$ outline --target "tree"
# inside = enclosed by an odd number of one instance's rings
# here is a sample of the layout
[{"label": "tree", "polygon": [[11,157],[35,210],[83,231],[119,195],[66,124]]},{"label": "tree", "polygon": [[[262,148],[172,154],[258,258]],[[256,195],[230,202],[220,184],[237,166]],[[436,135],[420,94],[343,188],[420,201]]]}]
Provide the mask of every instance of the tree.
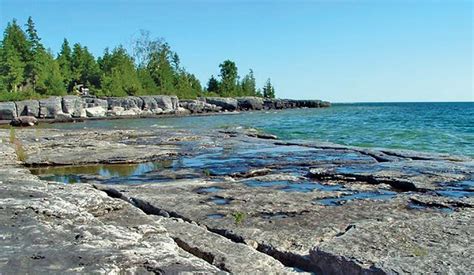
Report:
[{"label": "tree", "polygon": [[0,75],[3,84],[9,91],[16,92],[23,89],[26,62],[27,63],[29,55],[29,47],[26,35],[14,19],[12,22],[7,24],[2,41],[0,49]]},{"label": "tree", "polygon": [[160,93],[167,94],[172,94],[176,92],[174,82],[175,84],[175,72],[172,67],[171,60],[173,53],[167,43],[165,43],[160,46],[158,50],[151,53],[151,56],[147,68],[151,76],[155,82],[157,86]]},{"label": "tree", "polygon": [[40,71],[45,69],[44,59],[46,53],[44,47],[41,43],[34,23],[31,16],[28,19],[26,26],[26,32],[28,36],[28,46],[29,46],[25,71],[26,81],[31,84],[35,91],[38,80]]},{"label": "tree", "polygon": [[99,63],[102,73],[101,77],[102,93],[107,96],[118,96],[137,95],[141,93],[142,89],[138,75],[134,65],[134,61],[122,46],[119,46],[110,53],[108,49],[106,49],[103,57],[99,59]]},{"label": "tree", "polygon": [[212,74],[211,77],[208,82],[207,85],[207,92],[212,93],[213,93],[217,94],[219,91],[219,83],[217,79],[216,80]]},{"label": "tree", "polygon": [[73,85],[81,84],[91,86],[96,89],[100,87],[100,68],[93,55],[88,51],[87,47],[82,47],[79,43],[73,44],[72,59],[72,71],[71,73],[72,77]]},{"label": "tree", "polygon": [[270,77],[266,83],[264,87],[263,88],[263,96],[266,98],[275,98],[275,90],[271,83]]},{"label": "tree", "polygon": [[242,95],[245,96],[256,96],[256,81],[252,69],[250,69],[248,74],[242,79],[241,85]]},{"label": "tree", "polygon": [[227,60],[219,65],[220,69],[220,75],[221,79],[219,87],[219,95],[224,96],[235,96],[239,93],[238,76],[238,72],[236,64],[233,61]]},{"label": "tree", "polygon": [[59,66],[62,77],[64,82],[64,86],[66,87],[68,91],[72,91],[72,84],[73,86],[72,79],[73,79],[72,72],[72,52],[67,39],[64,39],[61,48],[60,52],[56,60]]}]

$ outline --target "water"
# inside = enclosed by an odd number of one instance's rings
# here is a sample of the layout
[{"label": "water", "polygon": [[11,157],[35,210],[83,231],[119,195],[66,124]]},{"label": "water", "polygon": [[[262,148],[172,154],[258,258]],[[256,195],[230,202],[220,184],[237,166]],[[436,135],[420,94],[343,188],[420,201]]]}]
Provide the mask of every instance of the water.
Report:
[{"label": "water", "polygon": [[284,140],[296,139],[326,141],[340,144],[367,147],[397,148],[431,152],[447,153],[474,157],[474,103],[469,101],[464,103],[371,103],[349,104],[335,104],[331,108],[315,109],[274,110],[266,112],[262,111],[228,115],[139,119],[131,119],[100,121],[88,121],[84,123],[68,124],[54,124],[55,128],[145,128],[153,127],[160,128],[208,129],[223,128],[231,126],[238,126],[258,128],[278,136]]}]

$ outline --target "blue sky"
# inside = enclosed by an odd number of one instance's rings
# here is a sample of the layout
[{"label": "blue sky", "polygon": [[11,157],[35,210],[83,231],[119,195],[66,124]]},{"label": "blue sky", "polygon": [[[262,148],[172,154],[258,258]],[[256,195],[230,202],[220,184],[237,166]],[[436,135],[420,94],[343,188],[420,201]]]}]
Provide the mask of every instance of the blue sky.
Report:
[{"label": "blue sky", "polygon": [[368,1],[201,1],[85,1],[48,1],[0,0],[0,26],[4,29],[8,21],[15,17],[23,25],[28,16],[32,15],[44,44],[57,52],[64,37],[73,43],[78,42],[87,46],[98,57],[107,46],[111,47],[121,44],[127,47],[134,36],[142,29],[149,30],[154,37],[164,37],[180,56],[183,65],[205,84],[211,74],[218,75],[218,64],[228,58],[237,63],[241,75],[253,68],[260,87],[268,76],[276,86],[277,96],[291,98],[319,98],[336,102],[405,101],[474,101],[473,82],[473,1],[410,1],[406,0]]}]

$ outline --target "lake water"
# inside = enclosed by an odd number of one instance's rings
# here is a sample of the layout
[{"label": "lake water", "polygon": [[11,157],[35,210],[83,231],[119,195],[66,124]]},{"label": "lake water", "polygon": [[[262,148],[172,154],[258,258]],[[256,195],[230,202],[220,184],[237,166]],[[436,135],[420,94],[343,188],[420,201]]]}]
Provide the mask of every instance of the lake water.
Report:
[{"label": "lake water", "polygon": [[474,157],[474,101],[464,103],[377,103],[335,104],[330,108],[259,111],[228,115],[177,117],[93,121],[71,124],[54,124],[54,128],[112,128],[110,129],[161,127],[193,129],[207,129],[237,126],[258,128],[276,135],[285,140],[294,139],[327,141],[340,144],[367,147],[379,147],[408,149],[420,151],[447,153]]}]

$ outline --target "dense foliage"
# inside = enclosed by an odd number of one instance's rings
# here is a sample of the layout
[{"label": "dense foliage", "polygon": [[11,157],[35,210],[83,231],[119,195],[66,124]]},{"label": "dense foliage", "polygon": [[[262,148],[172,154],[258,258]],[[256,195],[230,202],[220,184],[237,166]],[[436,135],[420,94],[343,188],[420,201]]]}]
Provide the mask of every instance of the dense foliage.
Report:
[{"label": "dense foliage", "polygon": [[178,54],[171,50],[170,46],[161,39],[151,39],[148,32],[142,31],[139,37],[133,43],[131,54],[123,47],[119,46],[111,50],[105,49],[103,56],[96,58],[91,54],[86,46],[76,43],[71,46],[68,40],[64,39],[59,54],[55,57],[52,52],[44,47],[31,17],[29,17],[24,31],[15,19],[7,24],[0,46],[0,101],[42,97],[52,95],[78,94],[80,87],[88,87],[91,93],[98,96],[116,96],[161,94],[176,95],[181,98],[195,98],[201,96],[256,96],[275,97],[274,89],[269,79],[263,89],[263,93],[256,88],[256,81],[252,70],[240,80],[237,67],[233,61],[227,60],[219,65],[220,71],[218,80],[212,75],[207,84],[204,89],[196,76],[188,72],[181,66]]}]

